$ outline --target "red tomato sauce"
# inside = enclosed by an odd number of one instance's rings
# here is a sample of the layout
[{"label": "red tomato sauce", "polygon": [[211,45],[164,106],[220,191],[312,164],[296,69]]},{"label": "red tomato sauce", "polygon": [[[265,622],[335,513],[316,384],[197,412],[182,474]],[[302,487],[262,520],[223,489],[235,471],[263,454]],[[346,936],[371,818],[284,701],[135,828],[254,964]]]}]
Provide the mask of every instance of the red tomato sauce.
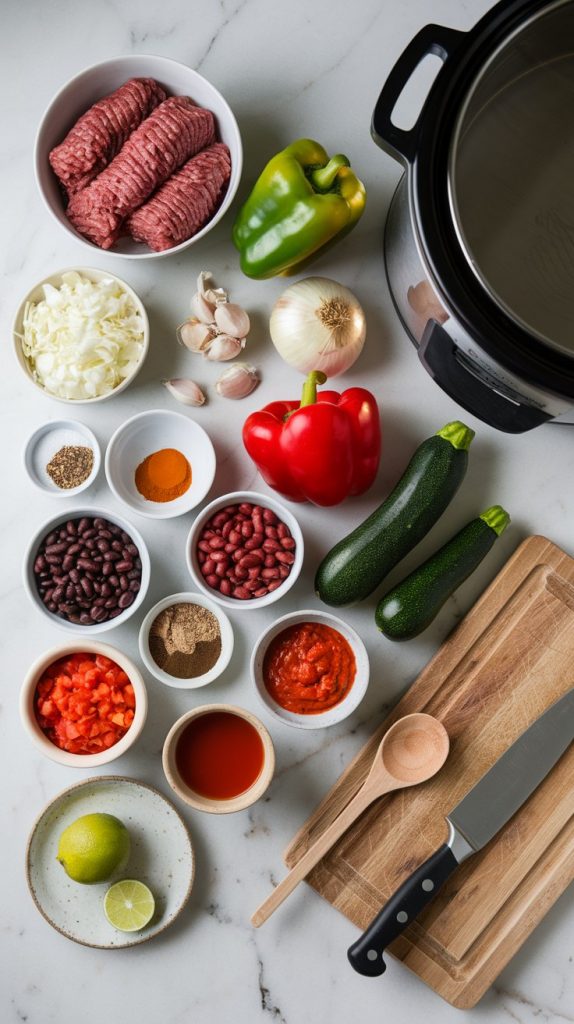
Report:
[{"label": "red tomato sauce", "polygon": [[135,698],[133,687],[127,675],[120,666],[106,656],[89,653],[75,653],[51,664],[44,672],[38,682],[34,698],[35,719],[49,740],[62,750],[77,754],[93,754],[102,752],[117,743],[128,730],[134,720]]},{"label": "red tomato sauce", "polygon": [[320,623],[306,622],[287,627],[271,641],[265,655],[263,665],[263,676],[266,689],[274,700],[285,710],[299,714],[317,714],[336,706],[344,699],[352,687],[356,674],[356,663],[353,651],[347,641],[336,629]]},{"label": "red tomato sauce", "polygon": [[175,760],[178,771],[185,784],[196,793],[207,798],[224,800],[236,797],[250,788],[260,775],[264,761],[264,747],[258,732],[250,722],[236,714],[225,711],[213,711],[192,719],[182,732],[176,746]]}]

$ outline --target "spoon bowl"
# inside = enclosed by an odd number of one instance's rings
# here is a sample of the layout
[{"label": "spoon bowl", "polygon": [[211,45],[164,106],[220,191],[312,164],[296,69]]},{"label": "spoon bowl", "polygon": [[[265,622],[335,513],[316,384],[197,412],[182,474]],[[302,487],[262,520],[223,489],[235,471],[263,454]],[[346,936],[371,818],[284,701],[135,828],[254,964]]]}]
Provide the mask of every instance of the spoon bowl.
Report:
[{"label": "spoon bowl", "polygon": [[369,777],[374,773],[379,773],[381,765],[387,774],[404,786],[408,786],[424,782],[433,776],[443,766],[449,751],[449,737],[441,722],[429,715],[422,713],[416,713],[401,718],[386,733],[378,749]]}]

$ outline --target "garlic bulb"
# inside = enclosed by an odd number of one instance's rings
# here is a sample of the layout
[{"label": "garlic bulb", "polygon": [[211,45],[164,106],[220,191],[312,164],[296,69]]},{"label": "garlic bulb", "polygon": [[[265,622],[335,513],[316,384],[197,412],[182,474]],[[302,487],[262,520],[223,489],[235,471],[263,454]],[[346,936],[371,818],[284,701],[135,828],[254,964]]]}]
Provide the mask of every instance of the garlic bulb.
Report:
[{"label": "garlic bulb", "polygon": [[278,352],[289,365],[306,374],[314,370],[321,370],[330,378],[342,373],[352,365],[361,353],[366,335],[366,323],[364,311],[353,293],[344,286],[327,278],[309,277],[290,285],[279,298],[272,311],[270,322],[271,338]]},{"label": "garlic bulb", "polygon": [[234,399],[240,399],[250,394],[258,385],[260,381],[256,368],[248,364],[240,363],[236,363],[225,371],[216,383],[216,389],[219,394],[224,397]]},{"label": "garlic bulb", "polygon": [[202,271],[197,278],[197,290],[191,301],[191,308],[194,315],[177,328],[177,335],[179,342],[193,352],[202,353],[209,361],[226,361],[235,358],[244,347],[250,328],[249,315],[237,304],[228,302],[227,292],[223,289],[207,287],[212,278],[211,272]]},{"label": "garlic bulb", "polygon": [[169,392],[175,399],[183,404],[191,406],[200,406],[204,404],[206,400],[205,396],[200,387],[192,380],[181,378],[161,381]]}]

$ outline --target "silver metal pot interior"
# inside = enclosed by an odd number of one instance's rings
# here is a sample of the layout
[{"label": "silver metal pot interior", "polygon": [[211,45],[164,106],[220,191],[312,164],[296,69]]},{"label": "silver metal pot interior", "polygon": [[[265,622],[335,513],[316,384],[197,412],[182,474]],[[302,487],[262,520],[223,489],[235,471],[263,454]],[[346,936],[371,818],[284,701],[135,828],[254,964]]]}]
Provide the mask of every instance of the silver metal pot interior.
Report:
[{"label": "silver metal pot interior", "polygon": [[521,26],[492,56],[466,98],[453,135],[449,164],[449,201],[460,241],[471,268],[501,307],[543,342],[570,355],[574,355],[574,1],[559,0]]}]

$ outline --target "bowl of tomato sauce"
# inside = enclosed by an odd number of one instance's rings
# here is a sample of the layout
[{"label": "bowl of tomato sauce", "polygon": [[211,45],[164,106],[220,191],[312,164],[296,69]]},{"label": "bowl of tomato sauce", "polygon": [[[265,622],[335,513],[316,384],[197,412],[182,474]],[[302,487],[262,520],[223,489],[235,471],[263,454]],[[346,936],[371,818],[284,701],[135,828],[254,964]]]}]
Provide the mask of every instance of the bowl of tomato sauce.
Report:
[{"label": "bowl of tomato sauce", "polygon": [[100,642],[84,639],[78,642],[60,645],[43,653],[29,669],[20,693],[20,716],[25,729],[35,746],[47,757],[66,766],[92,768],[111,762],[126,752],[137,739],[143,728],[147,713],[147,693],[142,676],[135,664],[117,648]]},{"label": "bowl of tomato sauce", "polygon": [[303,610],[280,617],[262,633],[254,647],[251,659],[251,675],[259,698],[269,713],[286,725],[306,729],[324,728],[342,721],[356,709],[365,695],[369,680],[369,661],[366,649],[359,635],[346,623],[334,615],[314,610]]}]

